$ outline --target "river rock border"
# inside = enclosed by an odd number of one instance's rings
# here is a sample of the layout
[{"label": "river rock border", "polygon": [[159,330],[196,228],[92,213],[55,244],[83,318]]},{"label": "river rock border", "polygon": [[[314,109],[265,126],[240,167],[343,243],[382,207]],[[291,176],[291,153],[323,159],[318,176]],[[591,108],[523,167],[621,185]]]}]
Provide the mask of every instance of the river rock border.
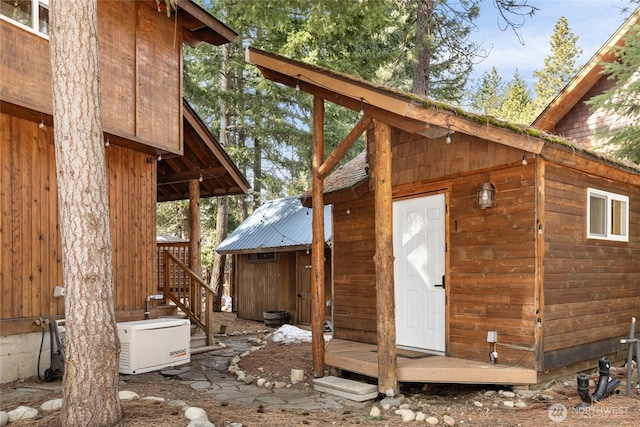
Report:
[{"label": "river rock border", "polygon": [[274,334],[267,329],[257,331],[257,333],[245,331],[227,334],[230,335],[257,335],[254,337],[248,338],[248,341],[254,345],[248,350],[240,354],[235,356],[230,360],[230,364],[227,371],[235,375],[238,381],[248,385],[254,384],[258,387],[262,387],[268,389],[278,389],[291,388],[294,383],[290,382],[274,381],[266,378],[249,375],[239,368],[238,365],[242,358],[247,356],[256,351],[263,349],[267,344],[270,337]]}]

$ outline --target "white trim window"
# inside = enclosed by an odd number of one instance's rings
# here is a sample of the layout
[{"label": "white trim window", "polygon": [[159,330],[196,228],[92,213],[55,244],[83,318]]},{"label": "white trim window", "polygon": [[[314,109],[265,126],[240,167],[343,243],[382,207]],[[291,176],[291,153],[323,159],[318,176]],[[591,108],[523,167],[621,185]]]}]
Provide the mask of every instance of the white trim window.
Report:
[{"label": "white trim window", "polygon": [[598,239],[620,241],[628,242],[629,238],[629,197],[590,188],[589,187],[588,192],[587,225],[587,237],[593,239]]},{"label": "white trim window", "polygon": [[12,23],[18,26],[29,30],[43,36],[48,37],[49,31],[49,0],[0,0],[0,18]]}]

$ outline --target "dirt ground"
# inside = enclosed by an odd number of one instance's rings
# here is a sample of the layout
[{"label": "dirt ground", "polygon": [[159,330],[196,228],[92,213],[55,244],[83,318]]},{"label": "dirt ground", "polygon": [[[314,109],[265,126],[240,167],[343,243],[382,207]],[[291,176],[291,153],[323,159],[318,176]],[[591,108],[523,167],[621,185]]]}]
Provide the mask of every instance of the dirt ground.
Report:
[{"label": "dirt ground", "polygon": [[[403,384],[401,391],[409,408],[437,418],[440,425],[445,425],[444,416],[449,415],[458,426],[518,426],[527,427],[553,425],[609,426],[636,427],[640,424],[640,395],[635,388],[630,398],[624,396],[625,388],[624,384],[618,388],[618,393],[577,412],[572,409],[580,403],[574,376],[526,397],[507,398],[499,393],[508,389],[492,386],[435,385]],[[131,383],[127,384],[125,388],[144,396],[162,397],[168,400],[179,399],[206,410],[210,420],[216,427],[223,427],[233,423],[240,423],[244,426],[331,426],[356,425],[388,427],[414,425],[428,425],[423,422],[403,423],[399,415],[394,413],[397,408],[383,409],[380,417],[370,417],[371,406],[379,406],[379,400],[362,404],[346,402],[342,410],[289,411],[265,407],[236,406],[231,402],[217,401],[205,393],[193,390],[188,385],[179,383]],[[245,373],[275,381],[290,381],[291,369],[304,369],[306,378],[311,378],[312,360],[310,344],[281,345],[270,343],[264,348],[244,357],[238,365]],[[188,422],[179,407],[146,400],[123,401],[124,425],[141,427],[156,426],[186,426]],[[226,325],[227,333],[264,330],[263,323],[239,320],[232,313],[216,313],[216,322]],[[47,413],[41,411],[37,419],[13,423],[9,426],[59,426],[59,411]],[[31,402],[7,402],[3,396],[1,405],[5,410],[22,405],[38,408],[43,401],[59,397],[59,393],[42,391],[34,395]],[[509,408],[503,404],[509,400],[525,402],[525,408]],[[8,389],[22,384],[15,383],[0,386],[0,394]],[[612,374],[624,379],[625,369],[612,370]],[[297,383],[294,387],[314,392],[308,384]],[[595,372],[592,378],[597,381]]]}]

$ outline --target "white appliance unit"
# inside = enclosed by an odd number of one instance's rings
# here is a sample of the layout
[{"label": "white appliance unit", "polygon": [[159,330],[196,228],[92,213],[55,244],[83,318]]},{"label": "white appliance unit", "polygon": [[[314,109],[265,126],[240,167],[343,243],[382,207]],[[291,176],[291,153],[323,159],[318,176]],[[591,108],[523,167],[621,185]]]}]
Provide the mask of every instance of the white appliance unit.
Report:
[{"label": "white appliance unit", "polygon": [[138,321],[122,322],[116,324],[121,345],[119,373],[124,374],[138,374],[157,370],[167,367],[185,364],[190,362],[190,323],[188,319],[161,318]]}]

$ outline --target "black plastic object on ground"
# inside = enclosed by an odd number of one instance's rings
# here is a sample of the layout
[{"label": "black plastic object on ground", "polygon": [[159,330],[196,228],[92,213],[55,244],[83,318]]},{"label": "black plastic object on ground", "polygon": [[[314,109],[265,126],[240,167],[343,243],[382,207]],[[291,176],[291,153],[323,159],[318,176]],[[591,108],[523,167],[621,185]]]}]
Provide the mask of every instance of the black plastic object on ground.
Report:
[{"label": "black plastic object on ground", "polygon": [[579,396],[583,403],[577,405],[580,407],[589,406],[594,403],[607,397],[620,385],[620,381],[618,378],[610,379],[610,361],[608,357],[604,357],[599,360],[599,380],[595,392],[591,395],[589,395],[589,375],[583,373],[579,374],[577,379]]}]

